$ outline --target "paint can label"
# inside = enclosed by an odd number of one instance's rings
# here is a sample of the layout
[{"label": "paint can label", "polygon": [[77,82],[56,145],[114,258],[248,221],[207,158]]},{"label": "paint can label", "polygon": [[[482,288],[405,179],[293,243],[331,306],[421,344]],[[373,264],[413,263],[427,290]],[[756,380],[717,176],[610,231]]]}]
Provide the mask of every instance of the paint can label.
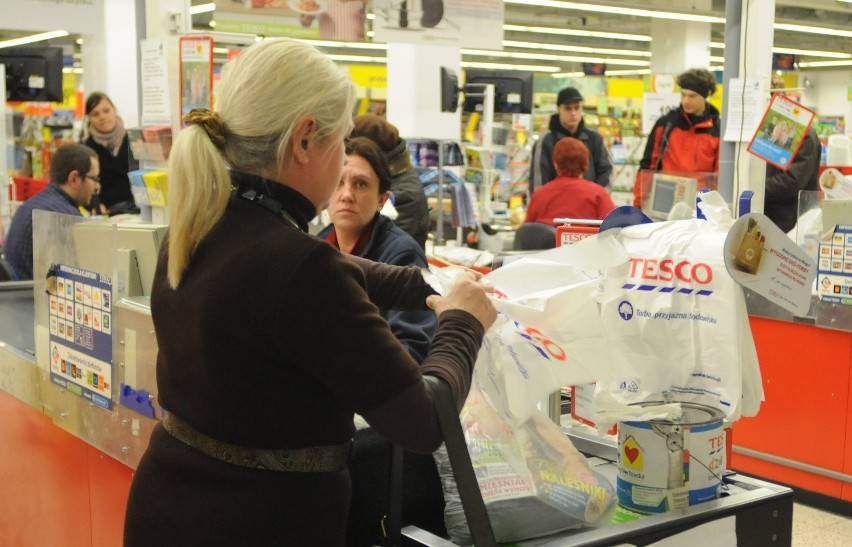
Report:
[{"label": "paint can label", "polygon": [[619,441],[617,491],[619,503],[629,509],[650,513],[656,513],[685,507],[716,498],[725,466],[725,436],[721,412],[709,407],[687,403],[682,403],[686,411],[684,420],[677,422],[658,420],[646,422],[619,422]]}]

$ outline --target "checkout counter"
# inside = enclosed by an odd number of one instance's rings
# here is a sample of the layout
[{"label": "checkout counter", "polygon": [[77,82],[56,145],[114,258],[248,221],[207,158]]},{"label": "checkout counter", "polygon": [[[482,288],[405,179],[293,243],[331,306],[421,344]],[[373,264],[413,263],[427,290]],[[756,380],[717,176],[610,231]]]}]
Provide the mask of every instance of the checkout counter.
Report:
[{"label": "checkout counter", "polygon": [[[798,224],[796,234],[797,243],[812,252],[818,262],[817,285],[808,311],[799,316],[775,306],[759,295],[747,290],[745,294],[752,332],[761,368],[765,399],[756,417],[740,419],[733,427],[733,452],[730,468],[797,488],[797,496],[811,504],[845,514],[852,510],[852,412],[852,301],[849,297],[849,287],[852,283],[852,263],[844,263],[847,242],[852,244],[843,227],[837,229],[830,241],[820,241],[819,235],[837,225],[852,224],[851,202],[847,199],[825,200],[816,192],[801,192]],[[808,225],[807,219],[818,211],[823,221]]]},{"label": "checkout counter", "polygon": [[[110,228],[104,263],[87,257],[78,235],[94,221],[37,211],[35,218],[35,272],[53,271],[57,278],[50,283],[43,277],[31,282],[0,284],[0,439],[0,468],[6,471],[0,498],[0,528],[12,544],[120,545],[127,497],[132,475],[145,449],[152,430],[162,414],[156,396],[155,368],[157,348],[150,313],[143,262],[151,260],[151,249],[122,247],[118,228]],[[767,383],[767,402],[754,422],[737,424],[734,468],[766,476],[761,467],[750,468],[750,457],[743,450],[771,453],[770,444],[784,436],[785,443],[836,461],[815,463],[848,471],[852,456],[841,448],[852,444],[845,421],[835,425],[828,419],[817,422],[823,430],[797,429],[793,439],[789,422],[758,436],[755,431],[767,428],[757,420],[772,421],[805,411],[819,412],[817,403],[832,403],[832,411],[849,413],[849,366],[852,353],[852,333],[799,323],[756,318],[753,324]],[[724,481],[728,485],[725,497],[688,508],[594,529],[583,529],[533,541],[528,545],[609,545],[619,541],[642,545],[709,523],[727,521],[743,545],[790,545],[792,525],[792,491],[788,488],[732,473]],[[843,389],[843,401],[830,397],[790,404],[791,394],[775,390],[776,373],[805,368],[816,353],[832,361],[838,375],[812,387]],[[615,446],[574,436],[575,445],[614,479]],[[76,321],[76,288],[100,290],[100,326]],[[98,344],[107,339],[110,351],[99,372],[91,365],[74,374],[60,362],[76,360],[75,351],[97,358]],[[74,302],[74,313],[66,319],[65,341],[60,340],[58,323],[59,280],[66,289],[71,281],[75,289],[63,303]],[[406,529],[405,536],[425,544],[448,544],[419,530]],[[812,448],[807,441],[819,435],[821,442],[839,446],[839,451]],[[817,341],[791,347],[792,332],[801,340],[816,335]],[[802,384],[800,377],[786,376],[787,384]],[[837,486],[832,492],[849,497],[849,491]],[[107,310],[110,318],[108,330],[103,321]]]}]

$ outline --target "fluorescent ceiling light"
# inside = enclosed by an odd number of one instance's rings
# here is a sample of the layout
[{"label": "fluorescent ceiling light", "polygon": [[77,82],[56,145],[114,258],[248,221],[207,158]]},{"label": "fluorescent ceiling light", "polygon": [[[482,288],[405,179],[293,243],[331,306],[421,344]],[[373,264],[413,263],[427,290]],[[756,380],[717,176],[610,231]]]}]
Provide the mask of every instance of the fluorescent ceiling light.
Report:
[{"label": "fluorescent ceiling light", "polygon": [[[627,69],[625,70],[606,70],[606,76],[623,76],[640,75],[651,74],[651,69]],[[563,78],[568,77],[575,78],[584,77],[587,75],[583,72],[565,72],[563,73],[555,73],[550,75],[551,77],[558,78]]]},{"label": "fluorescent ceiling light", "polygon": [[541,53],[509,52],[494,50],[464,49],[461,50],[462,55],[492,57],[547,60],[557,62],[576,62],[603,63],[633,66],[649,66],[651,61],[630,59],[620,59],[596,57],[587,57],[560,55]]},{"label": "fluorescent ceiling light", "polygon": [[301,39],[302,42],[319,47],[343,48],[352,49],[387,50],[388,46],[383,43],[361,42],[346,42],[323,40]]},{"label": "fluorescent ceiling light", "polygon": [[848,66],[852,66],[852,60],[835,60],[831,61],[821,61],[801,62],[797,63],[799,68],[814,68],[827,67]]},{"label": "fluorescent ceiling light", "polygon": [[514,4],[538,6],[579,11],[586,11],[600,13],[605,13],[674,20],[712,23],[725,23],[725,18],[709,14],[679,13],[653,10],[639,9],[617,6],[610,6],[550,0],[504,0],[508,4]]},{"label": "fluorescent ceiling light", "polygon": [[26,44],[68,36],[69,32],[62,30],[57,30],[55,31],[45,32],[8,40],[4,41],[0,41],[0,48],[12,47]]},{"label": "fluorescent ceiling light", "polygon": [[795,32],[799,32],[835,36],[852,37],[852,31],[841,30],[836,28],[818,27],[784,23],[775,23],[774,28],[777,30],[785,30]]},{"label": "fluorescent ceiling light", "polygon": [[813,56],[834,58],[843,59],[848,59],[852,58],[852,54],[839,52],[808,50],[803,50],[792,48],[788,48],[772,47],[772,53],[793,54],[803,56]]},{"label": "fluorescent ceiling light", "polygon": [[386,64],[386,57],[378,57],[355,55],[347,55],[325,54],[328,58],[334,61],[365,63],[373,63]]},{"label": "fluorescent ceiling light", "polygon": [[642,75],[651,74],[651,69],[637,69],[635,70],[606,70],[605,74],[608,76],[621,76],[638,75]]},{"label": "fluorescent ceiling light", "polygon": [[557,44],[528,42],[505,40],[502,43],[504,47],[526,48],[531,49],[566,51],[580,53],[587,53],[608,54],[641,57],[651,57],[650,51],[641,51],[625,49],[615,49],[599,48],[580,46],[573,46]]},{"label": "fluorescent ceiling light", "polygon": [[215,10],[215,3],[211,2],[212,3],[198,4],[200,5],[191,6],[189,11],[191,15],[212,12]]},{"label": "fluorescent ceiling light", "polygon": [[[844,59],[852,58],[852,54],[840,52],[813,50],[804,50],[792,48],[772,47],[772,53],[793,54],[804,56],[811,56]],[[724,49],[724,44],[717,42],[710,42],[709,47],[713,49]]]},{"label": "fluorescent ceiling light", "polygon": [[[530,5],[570,10],[612,14],[663,19],[725,24],[725,18],[707,14],[684,13],[639,9],[617,6],[609,6],[551,0],[504,0],[509,4]],[[820,27],[774,22],[774,29],[796,32],[848,37],[852,37],[852,31],[847,31],[834,28]]]},{"label": "fluorescent ceiling light", "polygon": [[624,40],[645,41],[650,42],[652,36],[609,32],[580,30],[546,27],[503,24],[503,30],[509,31],[559,35]]},{"label": "fluorescent ceiling light", "polygon": [[558,72],[560,68],[553,66],[531,65],[520,65],[496,63],[476,62],[465,62],[461,62],[461,66],[465,68],[479,68],[501,70],[522,70],[536,72]]}]

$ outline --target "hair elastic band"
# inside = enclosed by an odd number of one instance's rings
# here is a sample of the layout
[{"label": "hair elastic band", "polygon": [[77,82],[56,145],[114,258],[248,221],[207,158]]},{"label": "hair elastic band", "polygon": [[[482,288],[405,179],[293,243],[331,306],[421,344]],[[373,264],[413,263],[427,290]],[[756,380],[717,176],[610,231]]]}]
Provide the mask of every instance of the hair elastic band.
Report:
[{"label": "hair elastic band", "polygon": [[199,125],[204,129],[213,144],[221,151],[224,149],[225,142],[224,131],[224,123],[219,115],[215,112],[205,108],[197,108],[192,110],[182,118],[187,125]]}]

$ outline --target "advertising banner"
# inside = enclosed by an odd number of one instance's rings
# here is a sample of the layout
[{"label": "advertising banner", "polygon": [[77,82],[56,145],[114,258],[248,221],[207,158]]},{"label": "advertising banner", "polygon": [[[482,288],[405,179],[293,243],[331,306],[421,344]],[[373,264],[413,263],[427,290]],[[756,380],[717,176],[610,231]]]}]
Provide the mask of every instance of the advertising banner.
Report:
[{"label": "advertising banner", "polygon": [[748,151],[782,170],[787,170],[795,157],[815,116],[814,111],[780,94],[776,94],[772,99],[766,112],[753,138],[748,147]]},{"label": "advertising banner", "polygon": [[501,50],[503,37],[504,5],[500,0],[374,0],[372,4],[374,16],[373,22],[374,40],[378,42],[395,43],[419,43],[441,45],[453,45]]}]

